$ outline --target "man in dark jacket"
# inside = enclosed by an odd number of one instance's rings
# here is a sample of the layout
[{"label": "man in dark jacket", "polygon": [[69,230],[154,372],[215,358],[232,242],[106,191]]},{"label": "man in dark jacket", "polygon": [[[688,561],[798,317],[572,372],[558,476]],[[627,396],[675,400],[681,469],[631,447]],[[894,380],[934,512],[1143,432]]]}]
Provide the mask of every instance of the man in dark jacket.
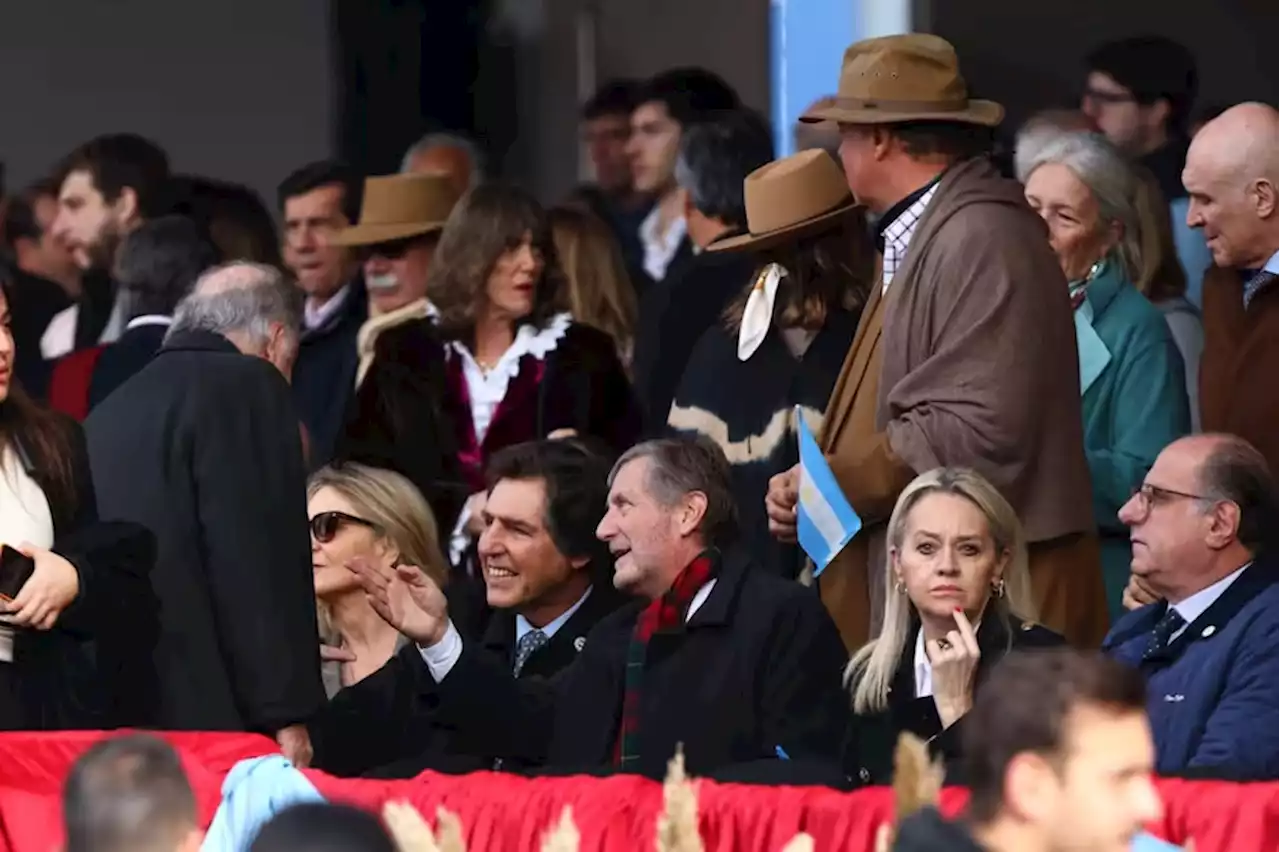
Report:
[{"label": "man in dark jacket", "polygon": [[1192,770],[1245,780],[1276,780],[1280,704],[1278,630],[1275,487],[1264,457],[1241,437],[1210,434],[1176,440],[1160,454],[1140,489],[1118,514],[1131,531],[1134,577],[1159,600],[1126,614],[1116,624],[1102,646],[1109,655],[1141,669],[1148,679],[1148,707],[1156,743],[1158,772],[1170,774]]},{"label": "man in dark jacket", "polygon": [[88,406],[94,407],[148,363],[161,348],[177,305],[190,291],[200,274],[218,262],[218,253],[193,221],[181,216],[165,216],[145,223],[127,237],[119,249],[115,270],[126,321],[125,328],[119,339],[103,348],[93,365],[88,387]]},{"label": "man in dark jacket", "polygon": [[994,670],[967,717],[963,737],[971,796],[964,822],[949,822],[929,807],[901,824],[893,849],[898,852],[1049,852],[1066,848],[1126,852],[1143,825],[1160,817],[1161,802],[1151,779],[1154,751],[1144,710],[1143,678],[1131,669],[1095,653],[1056,649],[1012,652]]},{"label": "man in dark jacket", "polygon": [[555,683],[513,679],[510,670],[476,649],[449,620],[444,597],[421,572],[403,568],[391,577],[362,570],[362,580],[380,614],[421,645],[421,656],[453,716],[462,719],[498,753],[538,763],[551,770],[616,770],[660,777],[680,743],[690,771],[699,775],[760,760],[833,755],[838,749],[849,705],[839,679],[846,657],[834,626],[811,589],[768,575],[732,545],[737,527],[726,459],[714,443],[684,438],[641,443],[622,455],[610,476],[609,507],[596,532],[614,554],[614,586],[642,598],[602,621],[590,632],[576,661]]},{"label": "man in dark jacket", "polygon": [[[487,472],[490,485],[478,550],[483,574],[483,602],[471,600],[469,578],[456,578],[449,587],[449,606],[461,635],[518,679],[555,677],[578,657],[589,631],[628,599],[613,588],[608,551],[594,535],[605,508],[609,461],[572,440],[548,440],[511,446],[495,455]],[[425,769],[465,771],[495,767],[495,756],[488,745],[489,732],[449,716],[447,706],[440,708],[436,687],[415,647],[408,645],[378,672],[340,692],[310,725],[319,767],[338,775],[375,774],[384,777],[411,777]],[[502,768],[522,769],[520,761],[505,761]]]},{"label": "man in dark jacket", "polygon": [[743,190],[745,177],[774,158],[768,124],[752,110],[725,111],[689,127],[682,136],[675,168],[675,177],[684,194],[687,235],[701,253],[671,275],[647,288],[641,295],[634,358],[635,387],[645,412],[647,434],[664,434],[668,411],[692,351],[703,333],[718,322],[729,303],[749,285],[755,261],[738,254],[709,253],[702,251],[719,239],[744,232],[747,226]]},{"label": "man in dark jacket", "polygon": [[286,177],[278,187],[278,200],[284,224],[283,249],[284,264],[293,272],[305,297],[302,338],[292,381],[295,400],[310,437],[309,465],[315,469],[330,461],[354,389],[357,364],[356,338],[362,324],[368,319],[367,292],[358,274],[359,262],[350,248],[334,244],[332,239],[340,230],[355,224],[360,209],[362,182],[359,175],[342,163],[323,161],[304,166]]},{"label": "man in dark jacket", "polygon": [[310,759],[310,744],[304,723],[324,702],[316,640],[318,634],[305,505],[305,476],[298,424],[286,380],[296,353],[301,306],[295,287],[274,268],[240,262],[215,268],[204,275],[178,309],[164,348],[146,367],[95,410],[85,425],[101,517],[133,521],[149,527],[157,536],[158,556],[151,578],[161,605],[161,634],[154,651],[160,686],[159,727],[166,729],[249,730],[275,736],[290,759],[303,764]]}]

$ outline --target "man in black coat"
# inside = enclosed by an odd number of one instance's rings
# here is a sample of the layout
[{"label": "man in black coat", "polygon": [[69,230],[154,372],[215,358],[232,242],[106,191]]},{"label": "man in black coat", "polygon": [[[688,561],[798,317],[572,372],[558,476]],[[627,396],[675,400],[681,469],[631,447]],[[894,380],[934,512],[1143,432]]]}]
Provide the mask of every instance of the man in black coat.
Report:
[{"label": "man in black coat", "polygon": [[89,407],[94,407],[151,361],[162,345],[178,302],[188,294],[201,274],[218,262],[218,252],[193,221],[183,216],[169,215],[143,223],[124,240],[118,252],[115,269],[126,320],[125,329],[118,340],[106,346],[96,360],[88,387]]},{"label": "man in black coat", "polygon": [[316,640],[318,636],[305,503],[305,479],[299,426],[286,379],[296,353],[301,307],[297,290],[273,268],[237,262],[209,270],[179,307],[163,349],[143,370],[95,409],[85,425],[101,517],[142,523],[157,535],[158,557],[151,578],[161,606],[161,634],[154,651],[160,686],[159,727],[166,729],[249,730],[275,736],[290,759],[304,764],[310,757],[310,742],[303,724],[324,702]]},{"label": "man in black coat", "polygon": [[[465,578],[454,578],[447,593],[458,630],[497,666],[522,679],[552,679],[577,659],[590,629],[628,600],[613,587],[608,551],[594,535],[605,509],[609,461],[573,440],[546,440],[515,445],[496,453],[487,470],[489,493],[478,547],[485,601],[474,600]],[[490,749],[488,732],[450,715],[448,705],[441,706],[436,686],[414,645],[407,645],[381,670],[340,692],[310,725],[318,767],[337,775],[375,774],[381,777],[412,777],[423,770],[460,771],[494,768],[497,755]],[[520,760],[499,762],[508,770],[524,768]]]},{"label": "man in black coat", "polygon": [[773,149],[767,123],[758,114],[744,109],[728,111],[689,127],[682,136],[674,175],[684,193],[687,236],[702,252],[641,294],[634,357],[635,388],[645,413],[647,435],[664,434],[669,409],[695,345],[708,328],[720,323],[726,307],[750,285],[756,260],[738,253],[703,252],[714,242],[747,230],[743,187],[746,176],[772,159]]},{"label": "man in black coat", "polygon": [[500,754],[533,762],[555,771],[620,770],[659,778],[680,743],[690,772],[704,775],[741,764],[829,756],[838,751],[848,705],[840,680],[846,654],[834,626],[812,590],[767,574],[731,545],[737,524],[726,459],[715,445],[701,439],[678,438],[641,443],[621,456],[610,477],[609,507],[596,532],[614,554],[614,585],[643,599],[619,610],[591,630],[574,665],[553,682],[518,679],[464,637],[449,619],[444,595],[419,571],[402,568],[390,575],[361,570],[362,582],[380,613],[416,642],[444,705]]}]

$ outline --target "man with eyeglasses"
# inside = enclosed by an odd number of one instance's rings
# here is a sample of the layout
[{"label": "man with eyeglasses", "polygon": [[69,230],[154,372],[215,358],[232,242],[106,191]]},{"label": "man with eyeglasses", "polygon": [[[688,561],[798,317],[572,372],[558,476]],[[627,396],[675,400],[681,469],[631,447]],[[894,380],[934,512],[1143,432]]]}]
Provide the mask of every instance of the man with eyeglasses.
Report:
[{"label": "man with eyeglasses", "polygon": [[1118,515],[1131,530],[1133,578],[1126,593],[1126,606],[1132,610],[1118,621],[1102,645],[1106,653],[1141,670],[1148,679],[1148,708],[1157,748],[1157,771],[1162,774],[1193,772],[1240,780],[1275,779],[1280,773],[1278,729],[1280,725],[1278,610],[1276,546],[1276,491],[1265,458],[1243,439],[1232,435],[1204,434],[1178,440],[1161,452],[1142,485]]}]

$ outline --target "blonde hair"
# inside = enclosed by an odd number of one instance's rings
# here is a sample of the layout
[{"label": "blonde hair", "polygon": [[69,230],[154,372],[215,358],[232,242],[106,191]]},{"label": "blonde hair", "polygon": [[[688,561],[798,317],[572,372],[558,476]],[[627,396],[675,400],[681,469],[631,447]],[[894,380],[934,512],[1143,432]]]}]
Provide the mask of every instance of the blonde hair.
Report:
[{"label": "blonde hair", "polygon": [[[400,562],[417,566],[438,585],[443,586],[447,579],[448,570],[439,541],[437,524],[431,509],[419,491],[407,478],[396,472],[355,463],[324,466],[310,477],[307,488],[307,499],[311,499],[322,489],[331,488],[350,504],[354,514],[376,525],[376,532],[398,552]],[[332,635],[333,630],[326,605],[318,601],[322,636]]]},{"label": "blonde hair", "polygon": [[628,275],[619,245],[607,226],[597,216],[574,207],[560,206],[550,213],[552,237],[564,276],[563,289],[559,299],[578,322],[596,327],[610,335],[624,364],[630,364],[638,306],[634,287]]},{"label": "blonde hair", "polygon": [[1005,618],[1011,615],[1030,618],[1036,615],[1031,599],[1026,546],[1021,524],[1014,510],[994,486],[973,470],[962,468],[938,468],[917,476],[899,496],[888,525],[885,567],[885,597],[882,633],[856,652],[845,671],[846,684],[852,687],[854,711],[860,715],[887,709],[889,688],[899,665],[907,641],[914,608],[907,595],[895,592],[896,579],[893,563],[893,552],[901,550],[911,512],[923,497],[936,493],[951,494],[967,499],[984,514],[997,553],[1008,553],[1008,562],[1002,574],[1005,586],[1005,596],[990,598],[986,617]]}]

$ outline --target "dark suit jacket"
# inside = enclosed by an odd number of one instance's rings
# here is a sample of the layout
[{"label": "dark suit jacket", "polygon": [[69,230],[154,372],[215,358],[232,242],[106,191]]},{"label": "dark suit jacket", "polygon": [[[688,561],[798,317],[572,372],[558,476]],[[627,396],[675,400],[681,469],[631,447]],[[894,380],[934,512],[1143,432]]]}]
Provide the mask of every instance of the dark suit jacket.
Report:
[{"label": "dark suit jacket", "polygon": [[[682,743],[689,772],[700,775],[734,764],[775,757],[778,748],[798,758],[838,752],[847,703],[840,681],[845,655],[838,633],[812,590],[766,574],[741,550],[726,552],[721,573],[707,599],[684,626],[654,634],[648,647],[641,698],[639,773],[660,779],[678,744]],[[484,734],[495,754],[545,766],[550,771],[596,771],[611,766],[620,725],[628,649],[643,602],[625,606],[592,629],[575,664],[552,682],[512,678],[508,667],[468,646],[439,689],[452,717],[467,720],[471,730]]]},{"label": "dark suit jacket", "polygon": [[139,371],[152,359],[162,346],[168,325],[148,324],[126,330],[117,341],[105,347],[96,359],[89,385],[89,405],[91,409],[103,401],[109,394]]},{"label": "dark suit jacket", "polygon": [[[315,766],[338,776],[370,775],[385,778],[409,778],[425,770],[460,772],[494,768],[496,756],[488,745],[488,732],[441,712],[437,688],[416,646],[410,644],[401,649],[382,669],[339,692],[309,724],[315,755]],[[596,586],[583,603],[542,648],[532,653],[521,670],[520,679],[551,679],[567,668],[578,656],[591,629],[627,600],[611,587]],[[475,643],[474,653],[487,655],[499,666],[511,671],[515,650],[516,614],[492,609],[486,623],[476,624],[477,613],[456,613],[455,596],[450,589],[450,611],[465,643]],[[504,766],[508,769],[521,769],[519,762]]]},{"label": "dark suit jacket", "polygon": [[1141,659],[1156,624],[1168,609],[1163,601],[1131,612],[1119,619],[1102,645],[1105,653],[1139,668],[1148,678],[1148,712],[1157,751],[1156,771],[1162,774],[1209,772],[1216,777],[1240,780],[1275,780],[1280,772],[1277,759],[1280,694],[1277,684],[1280,667],[1276,556],[1260,556],[1192,623],[1160,653],[1148,660]]},{"label": "dark suit jacket", "polygon": [[151,579],[161,607],[161,632],[154,651],[161,692],[159,726],[166,729],[274,731],[309,718],[326,700],[321,680],[300,433],[287,382],[267,361],[239,353],[225,338],[204,331],[176,334],[146,367],[93,411],[85,425],[100,515],[143,524],[157,535],[158,557]]},{"label": "dark suit jacket", "polygon": [[305,330],[302,336],[291,382],[296,404],[310,436],[310,466],[314,470],[329,462],[345,420],[348,406],[354,392],[357,363],[356,339],[360,328],[368,318],[367,291],[361,278],[351,283],[345,302],[335,315],[321,328]]},{"label": "dark suit jacket", "polygon": [[637,394],[644,412],[646,433],[656,435],[664,432],[670,407],[694,348],[706,331],[720,322],[721,316],[732,300],[749,286],[757,259],[751,254],[704,252],[688,261],[643,292],[640,301],[633,364]]},{"label": "dark suit jacket", "polygon": [[[943,758],[947,767],[949,783],[962,783],[960,772],[962,718],[947,729],[943,728],[932,696],[917,698],[914,667],[915,645],[920,623],[913,619],[889,693],[889,708],[884,712],[851,716],[844,749],[844,767],[846,775],[855,786],[892,784],[894,770],[894,753],[899,735],[908,731],[928,742],[932,753]],[[1010,651],[1058,646],[1064,643],[1063,637],[1037,624],[1013,616],[993,617],[983,620],[976,635],[981,655],[975,676],[975,689],[979,689],[995,665]]]}]

